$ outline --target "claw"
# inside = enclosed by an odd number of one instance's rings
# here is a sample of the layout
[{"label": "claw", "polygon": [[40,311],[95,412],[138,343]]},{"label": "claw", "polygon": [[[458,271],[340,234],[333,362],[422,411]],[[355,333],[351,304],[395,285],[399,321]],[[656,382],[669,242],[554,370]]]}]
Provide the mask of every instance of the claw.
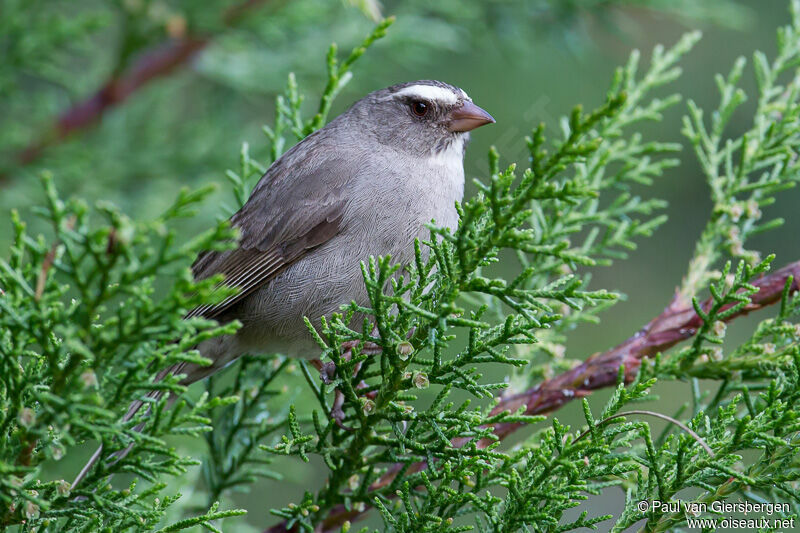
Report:
[{"label": "claw", "polygon": [[[345,414],[342,407],[346,396],[336,387],[335,394],[334,403],[329,414],[338,427],[346,431],[354,431],[354,428],[349,427],[344,424]],[[336,365],[332,362],[327,362],[323,363],[320,359],[312,359],[311,364],[319,371],[321,380],[324,384],[328,385],[334,382],[336,375]],[[353,350],[361,341],[356,340],[342,343],[342,346],[345,350],[341,357],[348,361],[351,359]],[[373,355],[381,352],[380,346],[370,342],[365,342],[361,344],[361,353]],[[377,391],[372,391],[364,395],[372,400],[376,397]],[[360,362],[354,369],[353,375],[357,375],[361,366]],[[358,385],[357,389],[367,388],[367,384],[363,381]]]},{"label": "claw", "polygon": [[322,382],[327,385],[328,385],[334,382],[336,371],[336,365],[332,362],[327,362],[323,363],[320,359],[311,359],[311,364],[319,371]]},{"label": "claw", "polygon": [[[374,400],[377,396],[377,390],[373,390],[363,395],[363,396],[372,400]],[[363,380],[356,386],[356,390],[361,390],[367,388],[368,388],[368,384],[364,381]]]},{"label": "claw", "polygon": [[343,421],[345,417],[345,414],[342,408],[345,398],[343,393],[339,389],[335,389],[335,395],[334,404],[329,415],[340,428],[346,431],[354,431],[354,428],[344,425]]}]

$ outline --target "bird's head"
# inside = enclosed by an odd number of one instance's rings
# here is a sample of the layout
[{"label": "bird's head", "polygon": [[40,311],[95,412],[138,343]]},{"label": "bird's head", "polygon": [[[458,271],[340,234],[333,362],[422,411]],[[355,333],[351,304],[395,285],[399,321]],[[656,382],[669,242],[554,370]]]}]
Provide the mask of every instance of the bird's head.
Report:
[{"label": "bird's head", "polygon": [[357,115],[364,132],[375,138],[382,144],[421,157],[440,154],[447,150],[463,156],[463,149],[469,137],[469,131],[483,125],[496,122],[490,114],[475,105],[463,89],[441,82],[430,79],[399,84],[371,93],[354,105],[350,112]]}]

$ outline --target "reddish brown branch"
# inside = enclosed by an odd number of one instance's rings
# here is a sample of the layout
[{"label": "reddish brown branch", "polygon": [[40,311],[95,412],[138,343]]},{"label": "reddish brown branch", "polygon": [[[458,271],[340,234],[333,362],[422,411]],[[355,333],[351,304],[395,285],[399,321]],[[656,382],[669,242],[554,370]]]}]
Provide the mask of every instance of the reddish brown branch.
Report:
[{"label": "reddish brown branch", "polygon": [[166,43],[146,53],[133,66],[120,76],[112,78],[85,100],[77,103],[58,117],[52,127],[43,135],[18,154],[18,163],[22,165],[28,164],[40,157],[44,149],[62,140],[74,132],[84,129],[97,122],[107,111],[123,102],[140,87],[158,78],[169,74],[178,67],[184,64],[208,44],[208,39],[185,38]]},{"label": "reddish brown branch", "polygon": [[[141,87],[161,77],[166,76],[187,63],[210,42],[210,37],[192,37],[188,36],[170,40],[144,52],[138,60],[121,74],[108,80],[88,98],[75,104],[59,116],[48,130],[17,155],[17,160],[20,165],[28,164],[40,157],[44,149],[62,140],[71,134],[95,124],[108,111],[122,103]],[[248,11],[262,4],[266,0],[245,0],[240,4],[230,7],[222,16],[223,23],[229,25],[241,18]]]},{"label": "reddish brown branch", "polygon": [[[532,415],[550,412],[559,408],[573,399],[588,396],[593,390],[615,386],[620,366],[624,366],[626,383],[632,380],[638,372],[642,359],[656,354],[692,337],[702,325],[702,321],[689,302],[681,301],[676,296],[664,311],[627,340],[608,351],[590,356],[586,361],[570,370],[522,393],[504,395],[501,401],[493,410],[493,414],[508,410],[514,412],[521,407],[525,406],[525,414]],[[796,292],[800,286],[800,261],[796,261],[751,283],[760,290],[750,298],[752,302],[725,320],[729,321],[779,301],[787,279],[793,277],[791,291]],[[520,424],[498,424],[495,428],[495,434],[502,439],[517,429]],[[710,299],[701,304],[702,310],[709,310],[713,304]],[[734,306],[730,304],[725,309]]]},{"label": "reddish brown branch", "polygon": [[[689,302],[681,301],[676,295],[664,311],[624,342],[605,352],[593,355],[576,367],[523,392],[505,394],[492,412],[493,415],[506,411],[515,412],[524,407],[524,415],[535,415],[555,411],[573,399],[585,397],[595,390],[616,385],[620,365],[624,367],[626,383],[631,381],[637,373],[643,359],[656,354],[694,336],[702,325],[702,321]],[[771,274],[764,276],[752,283],[760,290],[751,297],[751,303],[725,320],[729,321],[779,301],[788,278],[792,277],[791,293],[800,291],[800,261],[796,261]],[[342,506],[335,506],[316,530],[322,532],[334,531],[346,521],[357,519],[366,512],[348,511]],[[371,486],[370,490],[377,490],[390,484],[401,470],[401,465],[396,465]],[[521,427],[520,423],[499,423],[494,428],[494,433],[502,440]],[[266,530],[265,533],[283,533],[288,532],[284,522]],[[425,463],[421,462],[411,466],[407,473],[417,472],[426,467]],[[701,305],[703,310],[711,309],[712,301],[708,300]],[[480,443],[484,447],[490,444],[488,440]],[[464,442],[453,442],[458,446]]]}]

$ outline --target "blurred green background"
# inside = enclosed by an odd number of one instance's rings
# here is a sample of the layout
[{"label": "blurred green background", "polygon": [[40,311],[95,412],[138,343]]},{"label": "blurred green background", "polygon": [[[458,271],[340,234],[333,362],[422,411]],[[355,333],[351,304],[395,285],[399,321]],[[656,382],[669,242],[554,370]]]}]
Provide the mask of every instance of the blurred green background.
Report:
[{"label": "blurred green background", "polygon": [[[6,250],[10,236],[9,209],[19,208],[24,219],[34,221],[29,208],[43,201],[37,174],[48,168],[61,192],[93,202],[108,199],[134,217],[152,217],[167,206],[181,187],[217,182],[223,185],[205,211],[185,225],[187,237],[209,226],[232,202],[224,171],[237,166],[241,142],[249,142],[253,156],[266,163],[268,146],[260,126],[272,122],[275,95],[282,91],[288,74],[295,71],[310,114],[325,83],[325,51],[330,42],[338,42],[341,55],[367,35],[378,15],[397,15],[395,26],[355,65],[354,76],[334,105],[333,116],[369,91],[403,81],[433,77],[459,86],[496,118],[497,124],[474,132],[465,165],[468,178],[486,178],[488,146],[496,145],[504,163],[525,163],[525,135],[541,120],[555,131],[559,118],[578,103],[589,109],[601,103],[615,66],[625,63],[632,48],[641,49],[645,60],[656,43],[672,44],[686,31],[702,28],[705,38],[683,62],[684,76],[668,89],[694,100],[709,113],[719,101],[713,74],[728,71],[736,57],[759,49],[772,56],[776,27],[788,21],[788,2],[590,0],[383,2],[328,0],[211,2],[127,0],[77,0],[72,2],[0,0],[0,231],[0,245]],[[682,165],[639,193],[669,200],[669,221],[625,260],[595,271],[591,286],[623,292],[628,298],[606,313],[601,326],[583,326],[570,337],[566,357],[581,358],[624,340],[667,304],[684,271],[710,207],[705,182],[691,151],[684,150]],[[204,48],[166,74],[138,87],[123,101],[109,107],[98,120],[60,140],[52,129],[60,115],[89,98],[114,76],[124,76],[154,53],[189,39],[203,40]],[[266,509],[283,505],[320,486],[325,469],[320,463],[296,464],[291,460],[278,462],[286,480],[260,483],[250,494],[236,495],[228,505],[251,509],[246,521],[255,526],[270,524]],[[800,258],[800,190],[789,190],[764,214],[786,218],[784,227],[761,236],[747,247],[777,254],[777,266]],[[680,120],[685,111],[685,100],[644,133],[651,139],[682,142]],[[662,389],[659,410],[670,415],[688,396],[688,388],[675,385]],[[620,492],[591,500],[595,514],[621,508]],[[754,318],[730,328],[729,342],[744,338]],[[734,129],[745,129],[751,105],[745,105],[733,120]],[[566,423],[580,423],[576,403],[558,414]],[[82,458],[67,459],[61,473],[67,478]],[[175,485],[191,498],[186,482],[200,475],[196,470]],[[742,84],[753,100],[755,86],[750,72]]]}]

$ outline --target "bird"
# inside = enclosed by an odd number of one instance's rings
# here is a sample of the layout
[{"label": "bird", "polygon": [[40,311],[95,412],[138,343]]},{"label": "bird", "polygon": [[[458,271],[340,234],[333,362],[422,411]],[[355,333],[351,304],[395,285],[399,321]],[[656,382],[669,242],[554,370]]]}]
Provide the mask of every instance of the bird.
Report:
[{"label": "bird", "polygon": [[[225,285],[239,290],[217,304],[204,305],[191,310],[185,318],[202,317],[226,323],[237,319],[242,325],[235,333],[202,341],[195,349],[212,364],[180,363],[157,374],[157,380],[169,374],[183,374],[181,384],[188,385],[215,373],[246,353],[282,353],[291,357],[313,358],[318,349],[303,320],[307,316],[317,327],[321,317],[328,316],[353,301],[366,306],[368,299],[359,264],[371,256],[390,255],[397,264],[410,264],[414,259],[413,240],[427,236],[427,222],[454,229],[459,221],[456,204],[464,194],[464,153],[472,130],[495,121],[489,113],[476,105],[463,89],[440,81],[422,80],[397,84],[368,94],[322,128],[304,138],[275,161],[256,184],[248,200],[229,220],[239,232],[235,249],[202,252],[191,267],[196,281],[222,273]],[[101,446],[76,479],[73,487],[84,477],[103,452]],[[130,420],[145,402],[134,401],[123,420]],[[161,391],[152,391],[151,400],[159,399]]]}]

